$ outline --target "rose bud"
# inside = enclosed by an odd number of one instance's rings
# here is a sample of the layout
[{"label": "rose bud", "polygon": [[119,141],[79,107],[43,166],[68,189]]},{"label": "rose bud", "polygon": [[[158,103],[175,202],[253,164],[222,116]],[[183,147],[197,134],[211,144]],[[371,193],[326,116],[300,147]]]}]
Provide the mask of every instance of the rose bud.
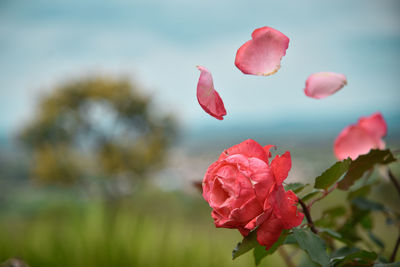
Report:
[{"label": "rose bud", "polygon": [[287,178],[291,165],[290,151],[281,156],[277,156],[269,163],[271,145],[263,147],[253,140],[249,139],[224,151],[216,162],[209,167],[203,180],[203,196],[213,210],[211,214],[217,227],[238,229],[243,236],[247,236],[249,232],[256,229],[258,242],[268,249],[277,241],[283,229],[289,229],[299,225],[302,221],[304,216],[296,207],[298,200],[297,196],[291,191],[285,191],[282,182]]}]

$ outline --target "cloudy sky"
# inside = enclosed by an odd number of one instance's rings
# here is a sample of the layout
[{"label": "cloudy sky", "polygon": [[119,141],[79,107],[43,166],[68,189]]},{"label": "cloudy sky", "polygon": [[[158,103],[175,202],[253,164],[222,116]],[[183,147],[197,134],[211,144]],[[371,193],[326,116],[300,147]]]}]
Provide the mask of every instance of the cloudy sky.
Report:
[{"label": "cloudy sky", "polygon": [[[244,122],[262,125],[298,122],[306,128],[308,123],[321,124],[334,121],[343,126],[356,121],[358,117],[381,111],[388,120],[389,128],[398,127],[400,120],[400,74],[400,1],[345,0],[329,1],[264,1],[208,0],[196,1],[172,0],[120,1],[40,0],[32,1],[2,0],[0,6],[0,133],[11,133],[17,129],[31,116],[40,96],[62,82],[92,74],[102,74],[129,77],[141,85],[147,93],[153,95],[160,112],[174,112],[180,119],[183,127],[190,129],[209,127],[226,127]],[[290,44],[280,70],[274,75],[267,77],[244,76],[233,64],[236,51],[250,37],[252,30],[267,25],[277,29],[290,37]],[[222,123],[203,112],[197,102],[195,92],[199,73],[195,65],[203,65],[213,73],[215,87],[223,98],[228,114]],[[321,100],[308,99],[303,93],[304,83],[309,74],[321,71],[331,71],[343,73],[348,76],[348,86],[329,98]]]}]

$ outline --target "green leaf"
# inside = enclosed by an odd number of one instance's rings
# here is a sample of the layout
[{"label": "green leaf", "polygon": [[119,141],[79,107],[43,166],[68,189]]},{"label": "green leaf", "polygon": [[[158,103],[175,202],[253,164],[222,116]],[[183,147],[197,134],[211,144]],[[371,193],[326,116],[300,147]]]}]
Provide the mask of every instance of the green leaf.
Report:
[{"label": "green leaf", "polygon": [[369,230],[368,234],[370,238],[376,245],[382,249],[384,249],[385,246],[382,240],[375,235],[370,231]]},{"label": "green leaf", "polygon": [[302,198],[303,201],[306,201],[310,199],[322,191],[319,189],[313,189],[312,191],[308,193],[304,196]]},{"label": "green leaf", "polygon": [[308,184],[296,183],[292,183],[285,185],[285,191],[292,190],[295,194],[296,192],[296,194],[300,192],[307,186],[308,186]]},{"label": "green leaf", "polygon": [[256,231],[251,231],[253,232],[250,232],[248,236],[247,236],[240,242],[237,245],[233,250],[232,253],[232,258],[233,260],[247,252],[252,249],[258,245],[256,233]]},{"label": "green leaf", "polygon": [[316,226],[327,227],[332,228],[336,226],[337,224],[337,220],[342,216],[346,215],[346,208],[343,206],[336,206],[334,207],[333,207],[323,211],[322,213],[322,217],[315,221],[314,222]]},{"label": "green leaf", "polygon": [[340,258],[343,259],[346,255],[360,251],[360,249],[356,247],[354,247],[344,246],[333,252],[332,252],[331,256],[332,258],[331,262],[332,261],[336,258]]},{"label": "green leaf", "polygon": [[344,206],[335,206],[323,211],[323,215],[324,217],[326,216],[333,219],[334,218],[336,218],[342,216],[346,214],[346,207]]},{"label": "green leaf", "polygon": [[366,214],[360,221],[360,225],[366,230],[371,230],[373,226],[373,222],[370,214]]},{"label": "green leaf", "polygon": [[277,241],[272,245],[270,249],[266,250],[265,247],[260,245],[256,246],[253,252],[255,263],[257,265],[259,265],[262,259],[269,255],[273,254],[285,241],[287,236],[287,233],[283,232]]},{"label": "green leaf", "polygon": [[324,241],[317,235],[313,233],[308,229],[298,229],[294,228],[293,233],[296,240],[301,249],[305,250],[308,254],[310,256],[311,260],[319,264],[324,267],[329,267],[329,262],[330,260],[328,255],[327,255]]},{"label": "green leaf", "polygon": [[314,222],[316,226],[326,227],[331,228],[336,226],[337,225],[337,221],[339,217],[346,215],[346,209],[345,207],[340,205],[341,206],[336,206],[323,211],[321,218],[320,218]]},{"label": "green leaf", "polygon": [[332,260],[332,266],[336,267],[353,266],[373,266],[374,262],[377,258],[377,254],[373,252],[371,252],[360,250],[362,251],[355,252],[345,256],[346,257],[334,258]]},{"label": "green leaf", "polygon": [[324,233],[325,233],[330,236],[336,239],[341,241],[342,239],[342,238],[341,234],[331,229],[327,228],[318,228],[319,232]]},{"label": "green leaf", "polygon": [[284,242],[284,244],[297,244],[297,242],[293,234],[291,234],[287,236]]},{"label": "green leaf", "polygon": [[354,199],[350,202],[358,208],[362,210],[377,211],[385,211],[385,206],[380,203],[370,200],[360,197],[358,197]]},{"label": "green leaf", "polygon": [[352,186],[356,180],[360,179],[366,171],[371,170],[375,164],[388,164],[392,162],[396,161],[393,155],[389,149],[383,150],[372,149],[368,154],[362,155],[353,161],[351,163],[347,173],[346,174],[343,179],[339,182],[338,187],[343,190],[348,190],[350,186]]},{"label": "green leaf", "polygon": [[396,262],[392,263],[377,263],[372,266],[374,267],[400,267],[400,262]]},{"label": "green leaf", "polygon": [[363,223],[365,228],[366,225],[367,227],[368,219],[363,218],[368,217],[371,211],[358,208],[356,205],[351,205],[351,211],[350,215],[346,218],[346,222],[345,223],[338,231],[348,242],[352,243],[356,242],[360,240],[360,238],[359,234],[355,230],[358,224]]},{"label": "green leaf", "polygon": [[315,179],[315,183],[314,188],[327,190],[330,186],[332,186],[349,168],[352,161],[349,157],[346,160],[340,161],[337,162]]},{"label": "green leaf", "polygon": [[357,197],[360,197],[365,196],[369,194],[371,190],[371,185],[369,185],[361,187],[356,190],[349,192],[348,196],[347,197],[348,200],[351,200]]}]

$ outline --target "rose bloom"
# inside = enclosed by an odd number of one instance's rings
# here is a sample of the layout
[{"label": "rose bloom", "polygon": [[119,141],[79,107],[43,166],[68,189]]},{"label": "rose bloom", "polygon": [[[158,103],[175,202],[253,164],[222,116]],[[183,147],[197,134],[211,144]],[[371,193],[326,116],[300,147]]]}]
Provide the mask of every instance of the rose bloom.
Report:
[{"label": "rose bloom", "polygon": [[356,124],[349,125],[339,134],[334,143],[334,152],[336,157],[340,160],[347,159],[345,158],[349,157],[354,160],[360,155],[368,153],[372,149],[385,149],[385,144],[382,138],[386,135],[387,131],[387,125],[381,113],[377,112],[367,117],[361,117]]},{"label": "rose bloom", "polygon": [[298,197],[291,191],[285,191],[282,182],[287,178],[291,165],[291,157],[288,151],[269,162],[271,144],[263,147],[254,140],[249,139],[224,151],[216,162],[209,167],[203,180],[203,196],[213,210],[211,214],[217,227],[238,229],[243,236],[247,236],[250,231],[257,229],[257,239],[259,243],[269,249],[278,239],[283,229],[289,229],[299,225],[305,216],[297,210]]}]

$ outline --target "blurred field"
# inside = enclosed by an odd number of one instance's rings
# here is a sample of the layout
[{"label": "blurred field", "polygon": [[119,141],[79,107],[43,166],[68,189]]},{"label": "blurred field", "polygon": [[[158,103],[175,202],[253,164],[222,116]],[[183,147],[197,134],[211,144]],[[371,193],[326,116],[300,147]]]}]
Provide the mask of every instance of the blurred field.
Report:
[{"label": "blurred field", "polygon": [[[246,255],[234,261],[230,258],[231,251],[241,236],[237,231],[214,228],[207,204],[198,196],[190,196],[180,193],[162,193],[155,189],[147,189],[136,193],[134,197],[110,203],[80,199],[72,194],[65,196],[66,192],[30,199],[31,203],[26,203],[23,196],[18,197],[12,205],[13,209],[3,210],[0,221],[0,262],[12,257],[18,257],[24,260],[31,266],[222,266],[253,266],[251,254]],[[271,257],[263,263],[263,267],[271,264],[275,265],[279,259]],[[21,208],[28,209],[28,212],[22,212]]]}]

